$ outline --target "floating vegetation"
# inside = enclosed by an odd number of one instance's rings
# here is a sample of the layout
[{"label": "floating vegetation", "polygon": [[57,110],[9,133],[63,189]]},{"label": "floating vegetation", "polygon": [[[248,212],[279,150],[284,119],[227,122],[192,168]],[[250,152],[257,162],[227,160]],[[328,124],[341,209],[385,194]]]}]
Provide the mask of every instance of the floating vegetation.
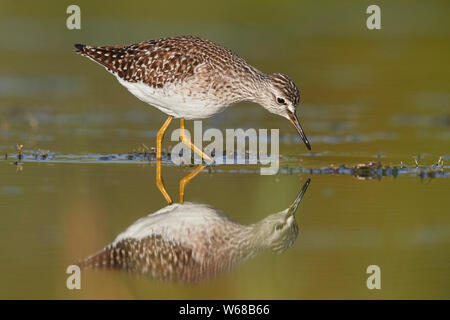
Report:
[{"label": "floating vegetation", "polygon": [[24,150],[22,144],[17,144],[16,146],[17,152],[8,154],[9,153],[5,153],[4,158],[6,160],[11,159],[15,159],[16,161],[15,165],[16,164],[23,161],[33,160],[40,161],[49,160],[54,159],[54,153],[50,153],[50,151],[48,150],[42,150],[40,149],[36,151],[30,150]]},{"label": "floating vegetation", "polygon": [[[384,165],[379,161],[361,163],[354,165],[347,165],[343,164],[338,166],[334,164],[318,168],[312,168],[302,165],[304,158],[289,158],[280,156],[280,168],[278,174],[289,174],[306,173],[316,175],[348,175],[363,180],[380,179],[383,177],[396,177],[402,175],[408,174],[417,176],[421,178],[450,178],[450,166],[444,164],[444,159],[448,159],[448,156],[440,156],[436,163],[429,165],[420,164],[421,157],[416,157],[413,164],[407,165],[402,162],[398,165],[394,166]],[[25,162],[75,163],[122,163],[126,164],[141,163],[147,163],[151,164],[156,162],[156,149],[147,147],[144,143],[130,152],[122,154],[113,154],[105,155],[92,153],[75,155],[67,155],[59,154],[45,150],[24,150],[23,145],[17,144],[15,153],[5,153],[4,159],[13,161],[12,163],[18,166]],[[210,173],[219,173],[223,172],[247,174],[260,174],[260,166],[252,164],[253,158],[246,152],[241,154],[235,153],[227,156],[237,163],[250,164],[249,166],[235,165],[215,165],[209,166],[205,169]],[[174,165],[171,160],[171,155],[170,150],[163,150],[161,156],[163,165]]]},{"label": "floating vegetation", "polygon": [[370,162],[368,163],[364,163],[353,166],[342,165],[337,167],[333,165],[324,168],[316,169],[307,169],[302,172],[308,172],[312,174],[339,174],[350,175],[362,180],[379,179],[383,177],[396,177],[402,174],[415,174],[422,178],[450,177],[450,172],[444,171],[443,165],[439,167],[435,165],[429,166],[421,166],[409,167],[402,164],[399,166],[384,166],[379,162]]},{"label": "floating vegetation", "polygon": [[[144,143],[140,143],[142,144],[136,149],[132,149],[134,150],[128,154],[128,160],[138,160],[143,161],[141,160],[152,161],[156,161],[156,149],[152,147],[152,148],[147,147]],[[170,153],[168,152],[162,152],[161,156],[163,160],[170,160]]]}]

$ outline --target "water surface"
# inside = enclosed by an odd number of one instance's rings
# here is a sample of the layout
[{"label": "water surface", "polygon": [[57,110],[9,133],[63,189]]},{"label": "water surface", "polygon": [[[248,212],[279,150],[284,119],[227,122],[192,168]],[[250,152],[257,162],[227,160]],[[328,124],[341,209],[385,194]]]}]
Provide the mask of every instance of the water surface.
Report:
[{"label": "water surface", "polygon": [[[187,3],[169,14],[164,4],[115,5],[107,6],[80,1],[83,14],[82,31],[65,30],[64,5],[30,5],[26,13],[21,5],[7,1],[0,15],[0,150],[0,268],[0,298],[55,298],[222,299],[391,298],[449,298],[450,241],[449,192],[450,135],[448,42],[449,36],[445,2],[409,2],[383,3],[383,29],[374,33],[365,29],[365,6],[355,1],[345,6],[332,2],[291,2],[259,4],[222,3],[209,10],[195,10]],[[136,220],[167,205],[155,185],[155,162],[151,155],[157,133],[166,116],[134,98],[104,69],[74,54],[73,43],[114,44],[133,42],[176,34],[196,34],[226,45],[265,72],[285,72],[297,82],[303,99],[298,113],[313,149],[309,153],[289,123],[255,105],[243,102],[202,123],[204,128],[280,128],[280,174],[262,177],[258,165],[215,166],[201,172],[186,188],[185,200],[210,205],[242,224],[251,224],[288,207],[309,177],[312,182],[296,214],[300,232],[293,246],[280,255],[264,252],[207,281],[185,285],[117,271],[87,271],[82,273],[82,290],[66,290],[66,267],[103,248]],[[178,200],[179,180],[195,168],[187,166],[177,167],[165,161],[162,168],[165,184],[173,199]],[[366,267],[373,264],[382,267],[382,290],[366,289]],[[165,139],[165,151],[176,143]],[[175,120],[166,137],[178,126]],[[16,144],[24,145],[20,153]]]}]

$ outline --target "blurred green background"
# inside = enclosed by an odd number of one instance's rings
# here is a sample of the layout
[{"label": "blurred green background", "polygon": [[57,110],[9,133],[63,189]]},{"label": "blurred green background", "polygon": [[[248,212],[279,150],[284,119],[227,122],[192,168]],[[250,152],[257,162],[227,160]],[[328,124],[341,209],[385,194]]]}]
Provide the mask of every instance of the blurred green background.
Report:
[{"label": "blurred green background", "polygon": [[[50,162],[26,162],[20,167],[2,155],[15,152],[15,144],[23,144],[25,150],[47,150],[70,158],[88,154],[113,154],[130,152],[142,143],[154,147],[156,133],[166,116],[135,98],[101,67],[74,53],[73,43],[100,45],[127,44],[162,37],[188,34],[201,36],[226,46],[266,73],[281,72],[288,74],[299,86],[302,97],[299,116],[312,145],[313,153],[308,152],[289,123],[253,104],[241,103],[202,123],[204,128],[280,128],[280,153],[291,160],[280,163],[288,168],[320,168],[332,165],[353,165],[375,161],[390,166],[405,164],[430,166],[442,159],[447,173],[450,159],[450,89],[448,1],[169,1],[76,1],[2,1],[0,5],[0,242],[0,298],[137,298],[141,299],[192,298],[306,299],[315,298],[450,298],[450,223],[448,197],[450,186],[448,178],[422,179],[412,174],[375,180],[364,180],[342,175],[313,175],[311,185],[298,213],[301,234],[292,248],[280,255],[264,253],[211,281],[189,286],[158,282],[118,272],[89,271],[83,274],[81,291],[66,290],[66,267],[100,249],[137,219],[166,205],[156,187],[154,164],[86,163],[80,161]],[[309,175],[302,173],[265,176],[250,172],[232,170],[248,168],[243,166],[223,166],[215,173],[202,172],[187,188],[186,200],[210,204],[242,223],[252,223],[287,207]],[[170,193],[177,199],[178,182],[190,169],[164,165],[163,174]],[[365,269],[372,264],[381,266],[382,290],[367,290]],[[368,30],[366,9],[371,3],[381,6],[382,30]],[[66,9],[72,3],[81,7],[81,30],[68,30]],[[172,145],[167,138],[164,147]]]}]

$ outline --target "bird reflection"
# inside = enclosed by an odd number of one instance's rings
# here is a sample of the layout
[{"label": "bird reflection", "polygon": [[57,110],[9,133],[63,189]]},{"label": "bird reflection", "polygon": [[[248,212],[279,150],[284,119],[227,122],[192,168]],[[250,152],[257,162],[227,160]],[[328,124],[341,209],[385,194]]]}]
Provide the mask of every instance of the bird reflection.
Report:
[{"label": "bird reflection", "polygon": [[291,247],[295,241],[299,230],[295,215],[298,206],[310,183],[309,178],[296,198],[288,208],[280,212],[272,214],[254,224],[244,225],[233,220],[223,212],[211,206],[205,204],[188,202],[172,204],[136,221],[116,238],[112,243],[79,264],[83,268],[108,269],[117,269],[148,276],[154,279],[188,283],[209,279],[230,270],[237,265],[263,251],[268,251],[280,253]]}]

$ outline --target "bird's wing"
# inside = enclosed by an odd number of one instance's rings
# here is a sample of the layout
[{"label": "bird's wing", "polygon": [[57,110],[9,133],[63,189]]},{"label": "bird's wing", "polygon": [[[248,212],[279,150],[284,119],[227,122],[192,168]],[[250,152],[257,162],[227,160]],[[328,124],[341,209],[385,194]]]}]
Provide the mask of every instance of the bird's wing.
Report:
[{"label": "bird's wing", "polygon": [[166,83],[171,83],[188,78],[199,72],[210,72],[215,69],[219,70],[222,65],[226,65],[228,61],[232,59],[236,56],[226,48],[204,39],[189,36],[183,37],[166,38],[144,42],[127,46],[110,46],[100,47],[80,45],[75,45],[78,53],[102,65],[109,71],[126,81],[133,82],[143,82],[152,87],[162,88]]},{"label": "bird's wing", "polygon": [[110,245],[78,264],[81,268],[106,269],[117,269],[150,276],[154,278],[173,280],[185,277],[187,269],[197,269],[198,262],[193,257],[192,248],[164,240],[161,236],[150,236],[140,240],[132,239],[124,239],[114,245]]}]

